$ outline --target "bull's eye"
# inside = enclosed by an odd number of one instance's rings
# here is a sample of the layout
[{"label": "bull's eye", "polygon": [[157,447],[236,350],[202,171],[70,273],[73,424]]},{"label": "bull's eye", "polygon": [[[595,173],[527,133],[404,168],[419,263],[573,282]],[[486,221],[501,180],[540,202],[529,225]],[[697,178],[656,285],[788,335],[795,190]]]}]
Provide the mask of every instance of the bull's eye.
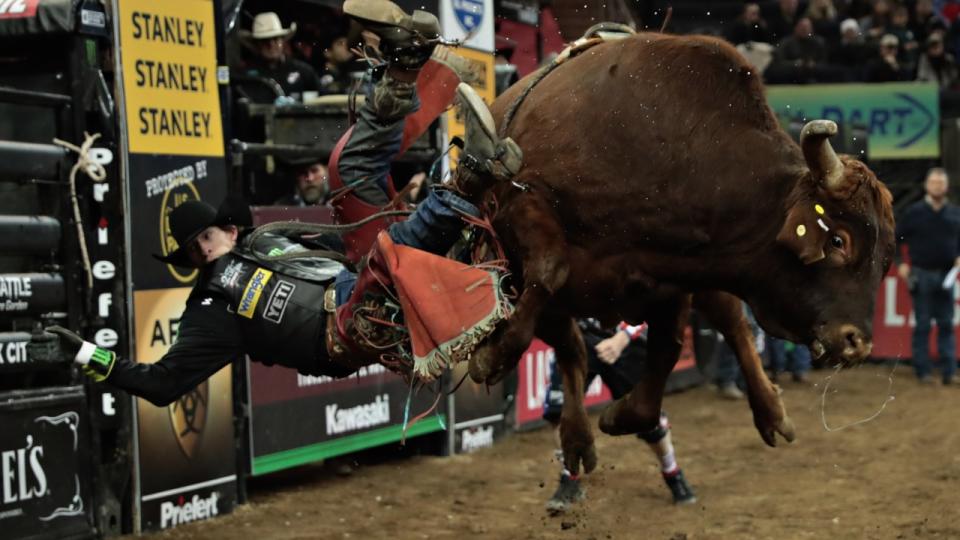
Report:
[{"label": "bull's eye", "polygon": [[835,248],[840,250],[844,249],[845,242],[843,238],[839,235],[833,235],[831,238],[831,245]]}]

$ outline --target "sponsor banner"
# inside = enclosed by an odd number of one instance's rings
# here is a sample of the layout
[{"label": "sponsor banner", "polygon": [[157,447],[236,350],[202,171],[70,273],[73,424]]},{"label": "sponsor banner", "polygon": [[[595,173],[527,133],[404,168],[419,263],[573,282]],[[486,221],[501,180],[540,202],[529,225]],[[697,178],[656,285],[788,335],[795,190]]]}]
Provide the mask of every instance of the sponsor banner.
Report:
[{"label": "sponsor banner", "polygon": [[31,18],[35,16],[40,0],[0,0],[0,19]]},{"label": "sponsor banner", "polygon": [[[912,334],[916,321],[911,298],[905,282],[896,275],[896,265],[893,264],[882,282],[878,292],[873,323],[873,349],[871,355],[876,358],[887,358],[908,359],[912,358]],[[959,336],[958,329],[960,322],[960,308],[957,304],[960,299],[960,290],[954,285],[954,313],[953,318],[954,334]],[[929,339],[929,351],[936,351],[936,322],[931,322],[932,330]]]},{"label": "sponsor banner", "polygon": [[36,362],[31,361],[27,354],[27,344],[31,340],[31,335],[26,332],[4,332],[0,334],[0,370],[27,366]]},{"label": "sponsor banner", "polygon": [[89,438],[83,388],[78,386],[6,393],[0,396],[0,473],[0,526],[6,539],[29,538],[58,538],[88,536],[93,532],[92,505],[88,471],[90,457],[87,453]]},{"label": "sponsor banner", "polygon": [[[227,366],[167,407],[157,407],[142,399],[137,399],[142,529],[157,529],[229,512],[236,503],[236,485],[233,436],[231,367]],[[134,313],[136,360],[142,363],[154,363],[164,355],[175,340],[180,319],[190,288],[134,291]],[[216,481],[215,509],[193,504],[195,495],[205,501],[210,500],[212,491],[199,492],[195,486],[208,484]],[[181,509],[171,509],[171,504]]]},{"label": "sponsor banner", "polygon": [[495,424],[483,424],[457,430],[455,442],[456,446],[455,449],[456,453],[469,453],[484,448],[492,447],[496,439],[502,433],[502,415],[499,415],[500,420]]},{"label": "sponsor banner", "polygon": [[155,502],[151,501],[145,504],[152,506],[159,505],[160,521],[159,528],[164,529],[200,520],[208,519],[219,515],[222,495],[218,487],[204,490],[190,492],[168,496]]},{"label": "sponsor banner", "polygon": [[841,124],[851,123],[863,125],[868,131],[868,158],[874,159],[935,158],[940,156],[939,137],[940,120],[938,87],[932,83],[906,83],[781,85],[767,87],[767,101],[782,123],[797,120],[804,122],[815,119],[829,119]]},{"label": "sponsor banner", "polygon": [[216,75],[217,68],[213,2],[208,0],[125,0],[118,2],[119,42],[124,89],[130,153],[202,156],[223,156],[224,149],[220,110],[220,98]]},{"label": "sponsor banner", "polygon": [[[475,50],[463,47],[450,50],[447,54],[458,55],[466,60],[465,65],[468,66],[467,75],[463,76],[463,80],[472,86],[487,105],[491,106],[496,97],[495,92],[496,88],[495,84],[494,57],[492,53]],[[451,108],[447,113],[447,134],[450,139],[456,136],[463,137],[465,132],[465,127],[456,108]],[[455,169],[459,156],[459,149],[455,147],[450,152],[450,165]]]},{"label": "sponsor banner", "polygon": [[[251,474],[262,474],[366,448],[400,440],[410,388],[400,377],[389,372],[381,365],[368,366],[349,378],[343,379],[302,375],[291,369],[271,367],[248,361],[251,412]],[[426,388],[412,395],[409,412],[411,418],[431,408],[437,396]],[[409,437],[443,429],[443,423],[436,413],[411,426],[407,433]]]},{"label": "sponsor banner", "polygon": [[130,155],[130,195],[131,207],[137,210],[130,215],[132,230],[131,256],[135,288],[140,289],[151,289],[192,285],[197,275],[197,271],[158,262],[152,255],[168,255],[178,247],[170,229],[169,214],[178,206],[189,200],[201,200],[218,207],[226,195],[227,171],[223,159],[217,158],[141,155]]},{"label": "sponsor banner", "polygon": [[440,12],[439,17],[443,34],[445,38],[453,40],[463,40],[463,44],[467,47],[492,53],[494,49],[494,0],[440,0]]},{"label": "sponsor banner", "polygon": [[505,393],[503,381],[491,386],[475,383],[468,377],[464,378],[467,373],[467,363],[462,363],[454,367],[450,377],[454,384],[461,384],[453,396],[453,417],[455,433],[453,452],[458,453],[470,452],[493,444],[494,440],[502,435],[504,424]]},{"label": "sponsor banner", "polygon": [[36,313],[54,311],[64,311],[66,307],[66,295],[63,277],[58,274],[48,273],[27,273],[23,274],[0,274],[0,316],[13,314]]}]

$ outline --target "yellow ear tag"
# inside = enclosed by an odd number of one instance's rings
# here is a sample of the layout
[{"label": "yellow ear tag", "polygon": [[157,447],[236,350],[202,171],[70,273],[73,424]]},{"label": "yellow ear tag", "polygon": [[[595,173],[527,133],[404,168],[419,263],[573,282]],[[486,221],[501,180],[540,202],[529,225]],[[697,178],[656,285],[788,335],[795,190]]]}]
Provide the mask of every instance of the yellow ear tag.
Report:
[{"label": "yellow ear tag", "polygon": [[797,236],[802,237],[806,234],[806,229],[805,225],[801,224],[797,226],[796,231]]},{"label": "yellow ear tag", "polygon": [[821,205],[817,204],[815,204],[814,208],[817,214],[822,215],[826,214],[824,209]]}]

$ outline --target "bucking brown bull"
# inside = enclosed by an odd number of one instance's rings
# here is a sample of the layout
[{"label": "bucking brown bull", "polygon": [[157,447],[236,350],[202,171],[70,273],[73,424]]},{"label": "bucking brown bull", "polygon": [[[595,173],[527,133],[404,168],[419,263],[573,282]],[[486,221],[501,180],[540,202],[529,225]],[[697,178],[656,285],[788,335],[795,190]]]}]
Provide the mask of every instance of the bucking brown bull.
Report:
[{"label": "bucking brown bull", "polygon": [[[492,110],[504,134],[513,138],[524,151],[524,165],[517,177],[493,190],[500,207],[494,223],[522,283],[515,313],[473,356],[470,367],[474,381],[494,381],[514,366],[535,333],[555,348],[566,391],[561,430],[567,468],[574,472],[595,466],[592,436],[582,404],[585,351],[572,317],[585,316],[649,323],[649,373],[630,393],[612,404],[601,417],[600,428],[611,435],[649,431],[658,422],[665,380],[677,359],[692,292],[698,293],[716,321],[724,321],[742,357],[751,351],[738,300],[723,290],[747,300],[764,329],[777,336],[809,345],[816,356],[854,364],[870,354],[875,291],[894,254],[894,227],[890,193],[861,161],[834,153],[828,141],[837,126],[820,120],[805,126],[799,147],[781,128],[766,103],[760,76],[728,43],[707,37],[639,34],[626,39],[598,44],[558,66],[527,94],[507,126],[503,119],[529,84],[530,76],[499,97]],[[744,364],[756,424],[769,444],[786,417],[754,353]]]}]

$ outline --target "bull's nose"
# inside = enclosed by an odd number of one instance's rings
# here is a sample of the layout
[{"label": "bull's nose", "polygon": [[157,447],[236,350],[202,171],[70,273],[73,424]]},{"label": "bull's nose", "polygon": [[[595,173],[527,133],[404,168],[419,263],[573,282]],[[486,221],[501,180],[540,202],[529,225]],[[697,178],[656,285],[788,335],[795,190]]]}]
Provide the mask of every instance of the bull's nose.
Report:
[{"label": "bull's nose", "polygon": [[848,363],[855,363],[864,360],[870,353],[872,349],[872,342],[857,326],[846,324],[839,329],[844,340],[844,346],[842,354],[843,360]]}]

